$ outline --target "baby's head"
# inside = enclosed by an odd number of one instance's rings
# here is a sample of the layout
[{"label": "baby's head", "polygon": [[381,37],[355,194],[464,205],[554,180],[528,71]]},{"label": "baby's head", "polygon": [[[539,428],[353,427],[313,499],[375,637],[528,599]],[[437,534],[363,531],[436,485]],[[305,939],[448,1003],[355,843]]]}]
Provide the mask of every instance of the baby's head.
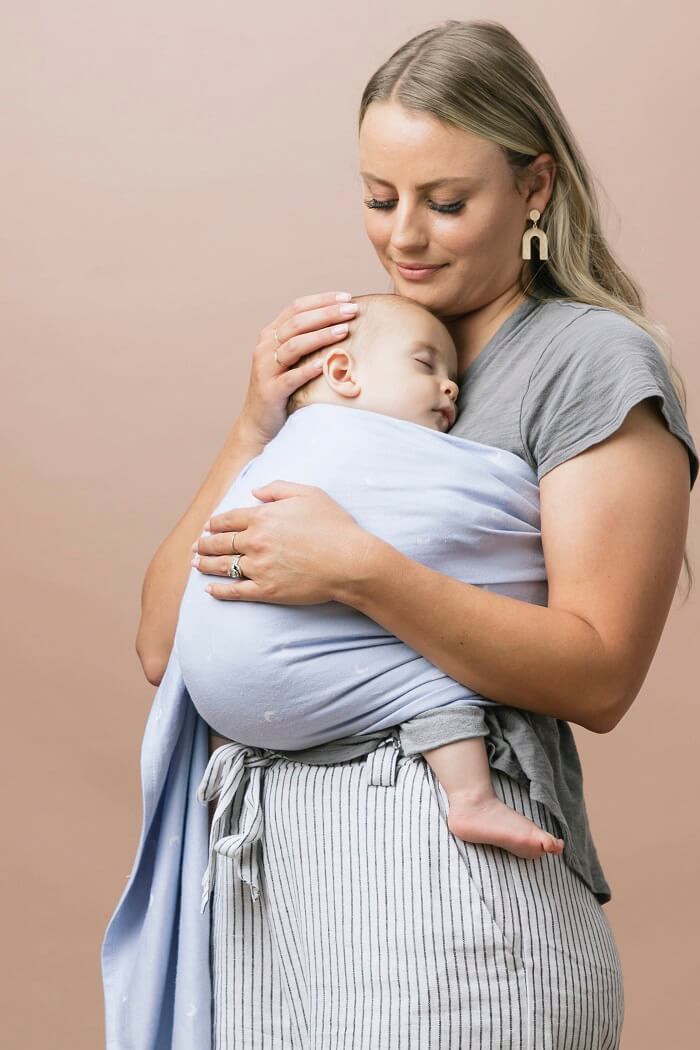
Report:
[{"label": "baby's head", "polygon": [[446,327],[434,314],[413,300],[395,293],[375,293],[352,297],[359,308],[347,336],[341,343],[310,354],[309,358],[325,354],[323,373],[302,385],[288,400],[288,415],[311,403],[336,404],[359,408],[411,421],[444,432],[450,428],[456,415],[454,403],[458,394],[457,377],[458,362],[456,348]]}]

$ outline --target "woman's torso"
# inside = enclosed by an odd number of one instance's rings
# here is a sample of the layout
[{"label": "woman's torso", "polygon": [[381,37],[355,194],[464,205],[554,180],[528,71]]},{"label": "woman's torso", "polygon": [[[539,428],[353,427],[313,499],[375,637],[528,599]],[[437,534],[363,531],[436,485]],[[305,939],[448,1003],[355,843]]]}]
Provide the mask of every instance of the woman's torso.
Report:
[{"label": "woman's torso", "polygon": [[[512,452],[530,465],[538,479],[561,463],[612,434],[621,425],[630,408],[645,397],[656,397],[669,429],[688,447],[691,486],[698,475],[698,454],[665,362],[656,344],[642,328],[615,311],[575,301],[526,299],[503,323],[460,378],[459,414],[451,433]],[[590,831],[584,797],[582,772],[574,736],[567,721],[503,705],[486,709],[490,765],[528,784],[531,796],[544,804],[567,829],[565,859],[604,904],[612,897]],[[440,723],[440,711],[432,713],[436,738],[445,739]]]},{"label": "woman's torso", "polygon": [[[697,451],[665,362],[646,332],[615,311],[564,300],[540,301],[528,298],[507,318],[460,379],[459,415],[450,433],[509,452],[527,462],[539,480],[547,471],[613,433],[622,423],[629,408],[645,397],[656,397],[667,424],[688,448],[691,486],[699,473]],[[612,898],[592,837],[583,794],[582,770],[569,722],[499,704],[485,710],[491,733],[487,740],[491,765],[518,780],[528,782],[530,796],[545,805],[566,832],[565,859],[603,904]],[[440,710],[434,711],[438,731]]]}]

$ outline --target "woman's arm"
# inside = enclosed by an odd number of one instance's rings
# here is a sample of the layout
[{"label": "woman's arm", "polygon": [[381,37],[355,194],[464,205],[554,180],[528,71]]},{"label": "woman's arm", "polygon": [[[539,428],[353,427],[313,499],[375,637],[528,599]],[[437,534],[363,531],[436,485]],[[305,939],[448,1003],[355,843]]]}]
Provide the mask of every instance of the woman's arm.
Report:
[{"label": "woman's arm", "polygon": [[[213,597],[288,603],[340,601],[359,609],[456,680],[492,700],[573,722],[598,733],[611,730],[630,706],[644,681],[667,618],[681,569],[689,515],[689,468],[686,447],[667,429],[652,398],[636,404],[616,433],[548,472],[540,482],[542,536],[549,588],[547,608],[522,602],[452,578],[418,563],[363,529],[319,488],[275,482],[253,492],[258,498],[276,502],[228,511],[211,519],[212,535],[199,540],[200,571],[210,575]],[[230,530],[240,531],[236,549],[245,552],[240,567],[247,579],[231,584],[216,581],[229,570]]]},{"label": "woman's arm", "polygon": [[252,359],[249,383],[241,414],[189,508],[158,549],[147,569],[142,588],[141,617],[136,640],[136,650],[147,678],[154,686],[160,683],[170,656],[178,618],[180,603],[190,569],[193,542],[202,531],[202,523],[220,501],[245,464],[255,457],[278,432],[286,421],[288,399],[299,387],[320,374],[323,359],[315,353],[342,341],[347,335],[352,316],[348,316],[350,292],[323,292],[295,299],[268,325],[260,331]]},{"label": "woman's arm", "polygon": [[571,721],[597,732],[608,732],[619,722],[639,692],[659,642],[679,578],[687,532],[689,508],[688,451],[659,418],[655,399],[638,403],[615,434],[550,471],[540,482],[542,536],[549,587],[547,607],[532,605],[453,580],[424,567],[378,541],[367,545],[359,577],[346,583],[338,596],[390,630],[451,676],[485,696],[513,706]]},{"label": "woman's arm", "polygon": [[156,686],[160,683],[171,652],[179,611],[179,606],[191,567],[192,543],[201,532],[203,523],[245,465],[263,449],[264,443],[245,432],[239,419],[234,425],[225,443],[191,504],[155,553],[146,571],[141,591],[141,615],[135,646],[147,680]]}]

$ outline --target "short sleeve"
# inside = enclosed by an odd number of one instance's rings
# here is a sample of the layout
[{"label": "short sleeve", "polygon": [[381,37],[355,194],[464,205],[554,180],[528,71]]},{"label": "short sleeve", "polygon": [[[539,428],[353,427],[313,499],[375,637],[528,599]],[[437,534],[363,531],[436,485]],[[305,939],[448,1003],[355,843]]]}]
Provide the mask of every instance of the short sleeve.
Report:
[{"label": "short sleeve", "polygon": [[614,311],[594,307],[583,312],[561,330],[542,351],[531,373],[521,406],[520,430],[523,446],[539,479],[556,466],[608,437],[618,429],[633,406],[651,396],[656,397],[667,426],[686,446],[689,459],[690,489],[694,485],[699,469],[698,453],[666,361],[657,344],[643,328]]}]

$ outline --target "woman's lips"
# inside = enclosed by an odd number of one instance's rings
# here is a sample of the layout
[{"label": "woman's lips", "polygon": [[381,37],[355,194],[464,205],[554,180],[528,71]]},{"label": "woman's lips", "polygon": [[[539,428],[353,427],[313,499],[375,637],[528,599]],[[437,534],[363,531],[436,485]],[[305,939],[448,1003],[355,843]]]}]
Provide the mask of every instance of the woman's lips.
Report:
[{"label": "woman's lips", "polygon": [[421,280],[431,276],[447,264],[442,264],[438,266],[422,267],[416,268],[412,267],[408,268],[396,262],[395,264],[401,276],[409,280]]}]

